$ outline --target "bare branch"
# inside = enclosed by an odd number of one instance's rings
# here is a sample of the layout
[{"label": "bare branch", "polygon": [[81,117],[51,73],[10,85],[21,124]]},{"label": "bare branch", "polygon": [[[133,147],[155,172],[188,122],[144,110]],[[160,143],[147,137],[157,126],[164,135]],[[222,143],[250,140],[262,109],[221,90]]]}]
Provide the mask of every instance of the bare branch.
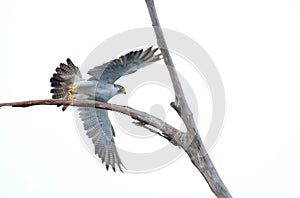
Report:
[{"label": "bare branch", "polygon": [[[129,107],[107,103],[90,100],[75,100],[69,101],[71,100],[53,99],[47,99],[43,100],[32,100],[17,102],[4,103],[0,103],[0,107],[4,107],[8,106],[15,107],[28,107],[38,105],[60,105],[81,106],[85,106],[98,108],[105,109],[118,112],[129,116],[136,120],[140,123],[139,126],[143,125],[147,129],[151,132],[159,135],[167,139],[173,144],[177,146],[183,145],[182,139],[183,141],[184,132],[181,131],[166,123],[160,119],[156,117],[141,111],[139,111]],[[147,125],[152,126],[158,130],[154,130],[146,126]]]},{"label": "bare branch", "polygon": [[211,189],[217,197],[231,197],[231,196],[225,185],[222,181],[211,160],[199,135],[192,113],[187,103],[175,68],[171,57],[165,40],[163,34],[158,18],[153,0],[145,0],[148,8],[149,13],[155,33],[157,38],[157,43],[162,53],[164,60],[169,72],[171,78],[175,93],[175,102],[172,102],[171,105],[176,111],[182,119],[187,129],[187,133],[183,136],[184,142],[183,140],[184,145],[181,145],[185,150],[191,159],[193,163],[205,178]]}]

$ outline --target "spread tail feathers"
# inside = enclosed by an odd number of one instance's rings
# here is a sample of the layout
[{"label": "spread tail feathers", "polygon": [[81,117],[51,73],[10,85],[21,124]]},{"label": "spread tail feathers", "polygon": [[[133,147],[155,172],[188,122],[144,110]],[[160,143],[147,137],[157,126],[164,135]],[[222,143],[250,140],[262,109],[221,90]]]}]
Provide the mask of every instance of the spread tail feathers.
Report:
[{"label": "spread tail feathers", "polygon": [[[59,67],[56,68],[56,74],[55,72],[50,80],[52,88],[50,92],[53,93],[52,98],[55,99],[68,99],[69,95],[70,95],[69,91],[73,84],[80,79],[81,79],[81,74],[79,68],[73,64],[71,60],[69,58],[66,60],[67,64],[63,63],[61,63]],[[67,107],[68,106],[63,106],[63,112]]]}]

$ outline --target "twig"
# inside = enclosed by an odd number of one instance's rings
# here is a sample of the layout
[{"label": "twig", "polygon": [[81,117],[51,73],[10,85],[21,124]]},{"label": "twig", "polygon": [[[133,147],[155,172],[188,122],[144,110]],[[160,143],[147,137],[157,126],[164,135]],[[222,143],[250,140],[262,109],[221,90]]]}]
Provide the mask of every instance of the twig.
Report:
[{"label": "twig", "polygon": [[173,145],[178,146],[176,143],[177,142],[172,141],[168,135],[164,135],[164,134],[158,131],[157,131],[154,129],[148,126],[145,126],[147,125],[143,122],[140,121],[136,122],[131,122],[137,126],[144,128],[155,134],[156,134],[166,139],[172,143]]},{"label": "twig", "polygon": [[148,8],[149,13],[152,23],[157,39],[157,43],[162,53],[164,60],[169,72],[171,78],[175,93],[175,102],[172,102],[171,105],[176,111],[179,115],[183,121],[187,129],[187,133],[183,136],[185,145],[181,145],[187,153],[191,159],[193,163],[205,178],[211,189],[217,197],[231,197],[231,196],[225,185],[222,181],[211,160],[199,135],[192,113],[187,103],[175,68],[171,57],[165,40],[163,34],[158,18],[153,0],[145,0]]}]

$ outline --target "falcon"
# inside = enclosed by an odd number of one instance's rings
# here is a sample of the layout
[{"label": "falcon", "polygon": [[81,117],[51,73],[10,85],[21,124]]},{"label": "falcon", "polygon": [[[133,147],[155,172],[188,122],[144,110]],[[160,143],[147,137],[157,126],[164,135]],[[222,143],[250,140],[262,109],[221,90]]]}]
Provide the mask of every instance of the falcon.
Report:
[{"label": "falcon", "polygon": [[[81,73],[78,67],[74,65],[72,61],[68,58],[65,63],[61,63],[60,66],[56,68],[56,71],[50,80],[52,88],[51,91],[53,99],[66,99],[70,100],[77,99],[86,99],[104,102],[106,102],[116,95],[119,94],[126,94],[125,88],[122,86],[114,83],[121,77],[136,72],[137,70],[161,59],[161,54],[155,52],[159,49],[150,47],[149,48],[136,51],[132,51],[118,58],[91,69],[87,72],[91,77],[88,79],[83,79]],[[94,146],[95,152],[105,165],[107,170],[111,167],[115,171],[116,167],[123,173],[122,167],[125,168],[118,154],[114,140],[115,132],[108,116],[108,110],[90,107],[78,107],[80,117],[87,136],[92,139]],[[64,111],[69,107],[65,104],[62,109]]]}]

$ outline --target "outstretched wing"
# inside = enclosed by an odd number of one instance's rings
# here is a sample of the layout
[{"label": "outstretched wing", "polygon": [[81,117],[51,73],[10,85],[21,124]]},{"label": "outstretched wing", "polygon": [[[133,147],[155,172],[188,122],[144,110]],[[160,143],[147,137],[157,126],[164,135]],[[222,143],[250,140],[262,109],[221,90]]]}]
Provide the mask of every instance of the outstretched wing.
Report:
[{"label": "outstretched wing", "polygon": [[99,156],[99,157],[105,164],[107,171],[110,165],[115,172],[116,166],[122,171],[121,165],[124,167],[117,152],[114,140],[114,130],[109,119],[107,110],[92,108],[94,107],[78,107],[80,117],[83,122],[84,128],[87,132],[87,136],[92,139],[92,141],[95,147],[95,154]]},{"label": "outstretched wing", "polygon": [[112,84],[113,83],[122,76],[130,74],[135,72],[139,69],[145,66],[157,61],[161,59],[161,54],[155,54],[155,53],[158,49],[159,48],[152,49],[152,47],[147,48],[149,49],[144,50],[142,49],[138,51],[132,51],[124,55],[119,58],[106,63],[100,66],[94,67],[95,68],[88,70],[88,74],[92,76],[99,81],[104,83],[108,83]]}]

